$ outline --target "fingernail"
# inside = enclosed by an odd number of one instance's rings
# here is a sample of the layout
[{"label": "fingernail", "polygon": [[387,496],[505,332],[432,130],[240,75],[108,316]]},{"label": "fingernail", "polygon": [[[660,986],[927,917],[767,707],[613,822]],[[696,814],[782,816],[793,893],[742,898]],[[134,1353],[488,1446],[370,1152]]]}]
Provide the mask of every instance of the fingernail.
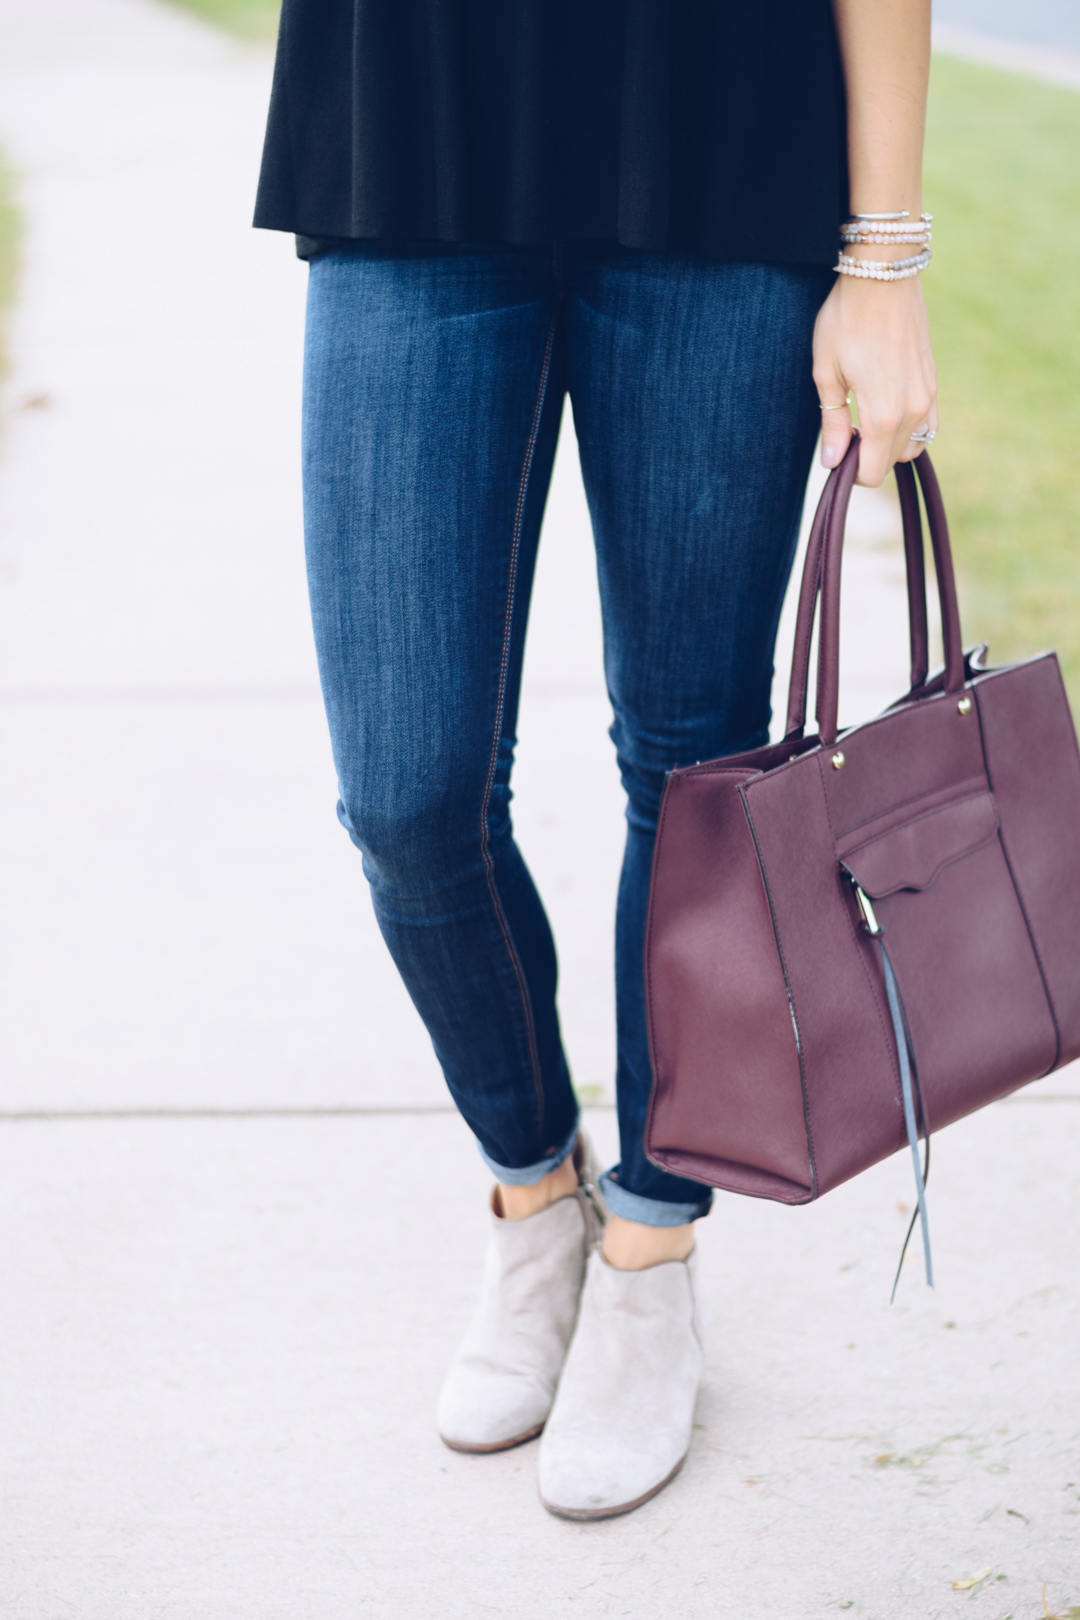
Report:
[{"label": "fingernail", "polygon": [[821,457],[822,464],[826,467],[835,467],[841,459],[839,447],[835,445],[829,444],[822,446]]}]

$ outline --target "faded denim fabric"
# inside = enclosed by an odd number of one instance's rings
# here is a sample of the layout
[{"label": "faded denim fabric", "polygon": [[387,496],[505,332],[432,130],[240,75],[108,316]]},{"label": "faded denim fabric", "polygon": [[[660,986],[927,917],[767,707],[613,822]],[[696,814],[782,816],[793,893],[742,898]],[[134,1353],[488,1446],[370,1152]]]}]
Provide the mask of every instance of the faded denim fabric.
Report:
[{"label": "faded denim fabric", "polygon": [[672,766],[756,746],[767,738],[773,647],[820,416],[810,370],[813,321],[832,279],[821,267],[723,263],[595,245],[434,248],[365,245],[327,254],[311,263],[304,389],[305,526],[312,615],[340,790],[339,816],[362,853],[381,932],[432,1039],[452,1094],[499,1180],[531,1184],[567,1156],[578,1116],[556,1012],[556,954],[545,911],[512,836],[509,798],[524,637],[538,538],[565,394],[571,399],[595,536],[613,736],[627,796],[627,839],[616,926],[620,1164],[602,1180],[611,1209],[646,1224],[674,1225],[708,1213],[711,1191],[650,1164],[642,1142],[650,1085],[642,959],[651,856],[665,773]]}]

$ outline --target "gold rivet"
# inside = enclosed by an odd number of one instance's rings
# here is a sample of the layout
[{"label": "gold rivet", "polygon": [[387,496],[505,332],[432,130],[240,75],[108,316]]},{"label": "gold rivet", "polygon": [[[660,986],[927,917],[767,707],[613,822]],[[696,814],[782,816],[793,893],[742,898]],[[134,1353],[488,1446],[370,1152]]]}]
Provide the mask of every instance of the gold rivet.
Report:
[{"label": "gold rivet", "polygon": [[957,707],[958,711],[961,715],[965,715],[970,712],[972,705],[972,701],[969,696],[965,696],[958,701]]},{"label": "gold rivet", "polygon": [[845,762],[845,756],[841,750],[833,754],[831,762],[834,768],[838,770],[844,766]]}]

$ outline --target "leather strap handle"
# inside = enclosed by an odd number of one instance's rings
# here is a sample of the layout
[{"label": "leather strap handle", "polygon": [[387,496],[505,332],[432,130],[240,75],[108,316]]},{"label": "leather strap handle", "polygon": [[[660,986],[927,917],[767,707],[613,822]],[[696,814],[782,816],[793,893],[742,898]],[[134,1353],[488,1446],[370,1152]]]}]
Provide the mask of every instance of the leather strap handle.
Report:
[{"label": "leather strap handle", "polygon": [[939,484],[928,453],[924,451],[913,463],[920,484],[930,532],[935,562],[942,624],[945,661],[944,691],[951,693],[962,689],[965,679],[965,662],[959,615],[958,596],[947,520]]},{"label": "leather strap handle", "polygon": [[[815,707],[821,739],[829,745],[836,740],[839,679],[839,611],[842,550],[847,511],[858,468],[859,441],[856,433],[840,466],[830,474],[813,521],[800,589],[785,738],[799,738],[804,732],[812,629],[817,598],[821,595],[821,622]],[[955,581],[946,519],[936,476],[925,452],[913,463],[899,463],[895,468],[903,521],[908,596],[912,694],[924,685],[928,671],[928,635],[923,540],[915,478],[917,473],[923,491],[935,559],[945,652],[945,691],[960,690],[965,676]]]},{"label": "leather strap handle", "polygon": [[910,690],[915,691],[926,682],[929,651],[924,547],[921,515],[914,471],[911,462],[896,463],[894,468],[903,522],[909,614],[910,658]]},{"label": "leather strap handle", "polygon": [[[824,528],[837,489],[834,476],[827,483],[812,524],[800,590],[785,736],[794,739],[802,736],[805,727],[806,703],[813,623],[821,581],[821,559]],[[928,671],[928,635],[923,534],[915,476],[910,463],[898,463],[895,467],[903,524],[909,611],[911,669],[910,688],[913,692],[924,684]]]},{"label": "leather strap handle", "polygon": [[830,475],[819,501],[811,527],[801,580],[790,678],[785,738],[796,739],[802,737],[805,727],[807,692],[814,617],[821,584],[821,564],[823,535],[836,488],[834,480]]}]

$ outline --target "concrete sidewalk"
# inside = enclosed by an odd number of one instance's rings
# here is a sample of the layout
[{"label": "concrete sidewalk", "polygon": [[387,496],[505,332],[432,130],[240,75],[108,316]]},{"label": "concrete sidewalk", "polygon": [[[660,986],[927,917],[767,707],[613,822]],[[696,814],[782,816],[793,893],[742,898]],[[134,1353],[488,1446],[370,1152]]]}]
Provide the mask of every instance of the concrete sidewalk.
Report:
[{"label": "concrete sidewalk", "polygon": [[[845,1612],[878,1620],[1036,1619],[1043,1581],[1054,1613],[1080,1600],[1076,1244],[1080,1212],[1080,1105],[1012,1101],[935,1140],[931,1197],[940,1287],[931,1295],[910,1266],[893,1310],[886,1303],[910,1190],[908,1168],[898,1158],[804,1211],[724,1198],[702,1236],[710,1348],[691,1460],[675,1484],[635,1515],[596,1526],[573,1526],[548,1517],[535,1498],[536,1445],[487,1459],[450,1454],[433,1435],[432,1412],[439,1381],[478,1284],[486,1179],[462,1124],[452,1116],[371,1119],[26,1123],[0,1130],[5,1328],[0,1356],[4,1491],[3,1613],[18,1620],[343,1620],[358,1613],[399,1620],[495,1615],[540,1620],[559,1614],[676,1620],[758,1615],[797,1620]],[[614,1149],[611,1113],[589,1119],[604,1149]],[[952,1585],[990,1570],[973,1595]]]},{"label": "concrete sidewalk", "polygon": [[[694,1457],[672,1489],[629,1520],[585,1528],[553,1522],[534,1500],[535,1446],[485,1461],[448,1454],[431,1434],[433,1397],[479,1278],[485,1175],[377,933],[356,855],[333,818],[334,786],[307,625],[299,526],[297,412],[304,275],[288,240],[248,229],[270,63],[150,0],[0,0],[0,139],[19,172],[29,234],[0,471],[0,913],[0,1202],[3,1614],[45,1620],[332,1620],[361,1611],[395,1620],[492,1612],[540,1620],[570,1604],[584,1616],[828,1615],[1032,1617],[1080,1601],[1076,1242],[1080,1225],[1080,1082],[1066,1073],[944,1134],[936,1144],[931,1198],[940,1287],[929,1295],[910,1266],[897,1308],[885,1303],[911,1189],[899,1158],[804,1212],[726,1198],[701,1234],[713,1334]],[[609,742],[588,521],[567,421],[544,531],[523,694],[515,818],[561,944],[563,1024],[582,1095],[609,1102],[613,1052],[610,953],[623,809]],[[904,687],[904,601],[891,500],[859,491],[845,567],[844,719],[872,714]],[[614,1157],[613,1115],[599,1108],[590,1126]]]}]

